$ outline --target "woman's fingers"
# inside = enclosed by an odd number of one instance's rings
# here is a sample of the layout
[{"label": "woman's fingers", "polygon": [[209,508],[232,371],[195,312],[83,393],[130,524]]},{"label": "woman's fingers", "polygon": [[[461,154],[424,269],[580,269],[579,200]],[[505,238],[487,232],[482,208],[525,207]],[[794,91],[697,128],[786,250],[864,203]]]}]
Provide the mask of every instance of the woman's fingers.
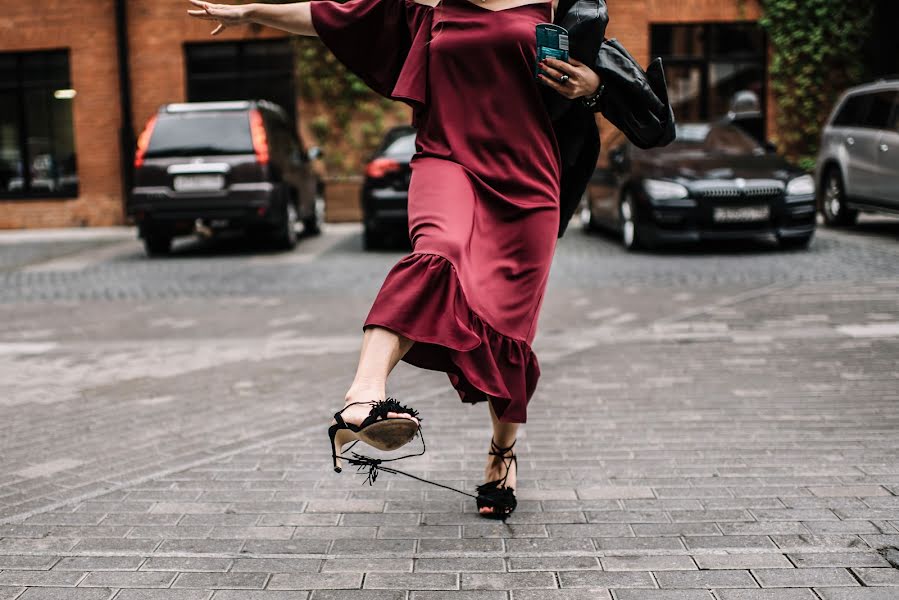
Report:
[{"label": "woman's fingers", "polygon": [[576,70],[573,65],[567,62],[556,59],[551,57],[544,58],[545,63],[552,67],[558,71],[569,74],[571,76],[576,74]]},{"label": "woman's fingers", "polygon": [[545,71],[547,75],[553,78],[557,79],[563,74],[558,70],[549,65],[549,64],[545,62],[540,65],[541,69]]},{"label": "woman's fingers", "polygon": [[189,10],[187,11],[190,16],[207,20],[217,20],[209,11],[209,4],[200,0],[189,0],[190,4],[199,8],[199,10]]}]

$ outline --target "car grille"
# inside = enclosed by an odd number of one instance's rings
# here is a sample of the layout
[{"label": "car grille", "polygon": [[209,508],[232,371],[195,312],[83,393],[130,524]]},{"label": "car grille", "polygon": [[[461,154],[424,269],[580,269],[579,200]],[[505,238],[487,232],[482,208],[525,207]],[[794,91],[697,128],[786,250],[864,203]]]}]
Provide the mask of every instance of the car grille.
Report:
[{"label": "car grille", "polygon": [[766,202],[780,199],[784,194],[784,187],[782,183],[769,181],[746,181],[741,185],[736,182],[700,182],[692,186],[693,197],[705,199],[740,200],[749,200],[755,202]]}]

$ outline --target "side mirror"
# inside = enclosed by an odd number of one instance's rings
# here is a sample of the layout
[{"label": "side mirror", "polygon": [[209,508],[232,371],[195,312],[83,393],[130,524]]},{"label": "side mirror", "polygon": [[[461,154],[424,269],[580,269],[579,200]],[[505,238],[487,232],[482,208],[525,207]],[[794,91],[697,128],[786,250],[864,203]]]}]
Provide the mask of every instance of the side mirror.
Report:
[{"label": "side mirror", "polygon": [[319,158],[323,155],[323,151],[321,147],[317,146],[313,146],[308,149],[307,154],[309,160],[315,160]]}]

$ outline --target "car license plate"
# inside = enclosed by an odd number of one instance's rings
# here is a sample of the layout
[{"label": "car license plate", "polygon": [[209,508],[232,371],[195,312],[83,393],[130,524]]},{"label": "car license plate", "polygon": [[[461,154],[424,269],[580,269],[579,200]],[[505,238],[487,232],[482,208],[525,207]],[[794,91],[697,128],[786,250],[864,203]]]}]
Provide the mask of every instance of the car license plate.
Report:
[{"label": "car license plate", "polygon": [[224,177],[221,175],[185,175],[174,177],[174,190],[180,192],[211,191],[221,190],[224,186]]},{"label": "car license plate", "polygon": [[744,222],[755,222],[768,220],[770,216],[770,208],[767,206],[755,206],[751,207],[715,207],[713,214],[713,218],[715,222],[725,223]]}]

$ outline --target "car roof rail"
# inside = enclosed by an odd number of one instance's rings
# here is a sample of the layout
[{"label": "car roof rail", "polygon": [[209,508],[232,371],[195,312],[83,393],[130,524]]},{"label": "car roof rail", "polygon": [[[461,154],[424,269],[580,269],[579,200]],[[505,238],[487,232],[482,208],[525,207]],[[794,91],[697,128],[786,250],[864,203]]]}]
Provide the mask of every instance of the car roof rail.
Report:
[{"label": "car roof rail", "polygon": [[162,111],[169,113],[179,113],[203,111],[213,111],[246,110],[251,107],[251,101],[226,101],[224,102],[202,102],[174,103],[168,104],[163,106]]}]

